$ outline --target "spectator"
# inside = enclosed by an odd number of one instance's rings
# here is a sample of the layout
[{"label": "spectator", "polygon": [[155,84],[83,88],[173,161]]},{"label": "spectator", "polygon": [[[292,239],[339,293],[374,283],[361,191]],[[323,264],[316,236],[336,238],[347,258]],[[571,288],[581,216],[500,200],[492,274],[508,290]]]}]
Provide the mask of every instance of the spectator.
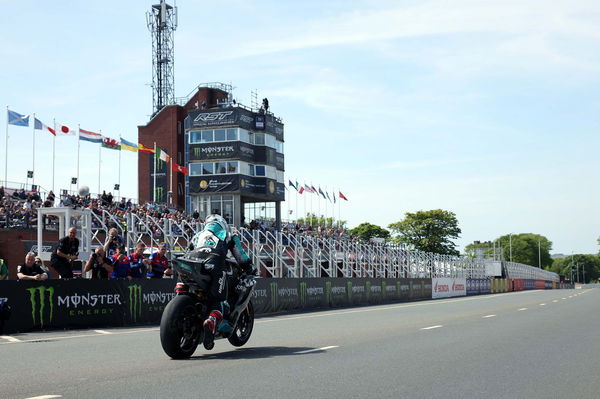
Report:
[{"label": "spectator", "polygon": [[164,275],[168,276],[172,276],[172,271],[170,267],[168,258],[166,256],[166,244],[163,243],[159,245],[158,251],[150,255],[151,268],[151,272],[148,273],[148,277],[153,278],[163,278]]},{"label": "spectator", "polygon": [[35,261],[36,265],[39,265],[42,270],[46,273],[49,279],[52,277],[48,267],[47,267],[39,256],[35,256]]},{"label": "spectator", "polygon": [[8,269],[7,265],[4,260],[5,259],[0,258],[0,281],[8,279]]},{"label": "spectator", "polygon": [[146,247],[145,244],[140,242],[136,246],[135,252],[130,256],[130,260],[131,274],[133,278],[146,278],[146,274],[150,263],[149,259],[145,259],[143,254]]},{"label": "spectator", "polygon": [[47,280],[48,276],[40,266],[35,263],[35,255],[33,252],[29,252],[26,256],[23,264],[18,265],[17,270],[17,278],[20,280],[35,280],[40,281]]},{"label": "spectator", "polygon": [[76,227],[71,227],[68,232],[68,236],[64,237],[59,240],[59,245],[56,250],[52,253],[51,260],[51,265],[57,272],[61,278],[73,278],[72,266],[72,262],[77,259],[78,255],[79,241],[76,237]]},{"label": "spectator", "polygon": [[131,268],[130,261],[125,252],[125,246],[120,244],[117,248],[117,252],[111,257],[113,266],[113,271],[111,274],[111,278],[126,278],[131,279]]},{"label": "spectator", "polygon": [[124,241],[122,237],[118,235],[118,230],[114,227],[109,230],[109,234],[106,240],[104,245],[104,249],[108,257],[112,257],[116,253],[118,246],[124,245]]},{"label": "spectator", "polygon": [[91,270],[91,279],[108,279],[113,270],[112,261],[105,256],[105,252],[103,247],[97,247],[90,257],[86,263],[84,270],[84,274]]}]

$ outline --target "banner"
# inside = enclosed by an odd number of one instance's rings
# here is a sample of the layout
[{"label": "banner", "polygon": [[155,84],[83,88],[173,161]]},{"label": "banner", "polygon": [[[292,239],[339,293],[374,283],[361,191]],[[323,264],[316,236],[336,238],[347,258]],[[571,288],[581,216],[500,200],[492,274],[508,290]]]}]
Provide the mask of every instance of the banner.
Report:
[{"label": "banner", "polygon": [[186,127],[193,129],[200,129],[230,126],[236,126],[250,131],[259,130],[264,131],[273,135],[280,141],[284,141],[284,126],[278,118],[271,114],[258,114],[242,108],[238,108],[228,107],[230,108],[190,111],[186,120]]},{"label": "banner", "polygon": [[466,278],[433,278],[432,281],[433,288],[432,293],[432,299],[441,298],[455,297],[462,296],[466,296]]},{"label": "banner", "polygon": [[[44,282],[24,281],[2,281],[2,298],[6,298],[13,310],[11,319],[6,323],[4,333],[22,332],[55,328],[75,328],[114,327],[159,323],[164,308],[174,296],[175,279],[92,280],[75,279],[71,280],[48,280]],[[258,278],[252,297],[252,302],[257,314],[296,310],[368,305],[423,299],[431,299],[431,279],[334,278],[273,279]]]},{"label": "banner", "polygon": [[189,179],[189,192],[193,194],[221,192],[248,194],[252,194],[259,199],[270,200],[283,200],[285,196],[285,185],[274,180],[262,177],[254,177],[236,174],[236,175],[191,176]]},{"label": "banner", "polygon": [[489,281],[491,280],[486,278],[480,279],[475,279],[467,278],[466,281],[466,295],[472,295],[487,294],[492,293],[494,288],[493,281],[495,280]]}]

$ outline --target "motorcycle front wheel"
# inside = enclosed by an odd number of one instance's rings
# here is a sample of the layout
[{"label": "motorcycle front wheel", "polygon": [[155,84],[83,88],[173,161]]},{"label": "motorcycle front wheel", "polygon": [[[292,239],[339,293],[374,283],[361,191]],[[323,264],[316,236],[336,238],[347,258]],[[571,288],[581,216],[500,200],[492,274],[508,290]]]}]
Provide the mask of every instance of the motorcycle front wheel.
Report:
[{"label": "motorcycle front wheel", "polygon": [[250,338],[253,329],[254,319],[254,311],[253,307],[252,302],[248,302],[246,309],[241,313],[239,317],[235,328],[228,340],[231,344],[237,347],[242,346],[247,343]]},{"label": "motorcycle front wheel", "polygon": [[198,322],[199,318],[194,299],[186,295],[178,295],[169,302],[165,308],[161,317],[160,332],[160,338],[163,349],[167,355],[174,359],[182,359],[189,358],[195,351],[199,342],[202,338],[202,329]]}]

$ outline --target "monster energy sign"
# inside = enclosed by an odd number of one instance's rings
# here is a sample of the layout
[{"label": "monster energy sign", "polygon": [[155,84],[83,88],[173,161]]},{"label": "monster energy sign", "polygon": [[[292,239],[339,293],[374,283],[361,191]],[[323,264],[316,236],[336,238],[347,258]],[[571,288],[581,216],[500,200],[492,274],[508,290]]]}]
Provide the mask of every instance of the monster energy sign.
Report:
[{"label": "monster energy sign", "polygon": [[132,321],[136,322],[141,319],[142,301],[142,285],[128,285],[129,297],[129,314]]},{"label": "monster energy sign", "polygon": [[32,321],[34,327],[39,325],[42,329],[44,326],[44,322],[46,319],[46,325],[51,324],[53,320],[54,306],[54,287],[40,286],[26,289],[29,293]]}]

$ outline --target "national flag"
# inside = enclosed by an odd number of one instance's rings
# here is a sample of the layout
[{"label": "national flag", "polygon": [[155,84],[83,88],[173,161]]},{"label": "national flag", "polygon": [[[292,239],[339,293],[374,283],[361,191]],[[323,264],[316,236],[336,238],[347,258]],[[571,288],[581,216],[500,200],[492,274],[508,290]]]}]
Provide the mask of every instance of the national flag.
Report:
[{"label": "national flag", "polygon": [[311,185],[310,187],[312,191],[310,192],[314,193],[317,193],[317,191],[315,187]]},{"label": "national flag", "polygon": [[333,201],[334,205],[336,202],[336,197],[334,193],[332,193]]},{"label": "national flag", "polygon": [[79,140],[88,141],[88,142],[97,143],[102,143],[103,139],[102,135],[99,133],[97,133],[79,128]]},{"label": "national flag", "polygon": [[328,192],[326,192],[327,200],[328,198],[331,203],[331,199]]},{"label": "national flag", "polygon": [[44,130],[48,131],[55,136],[56,134],[55,130],[46,125],[36,118],[34,118],[34,129],[37,130]]},{"label": "national flag", "polygon": [[164,162],[169,162],[170,160],[170,156],[163,150],[159,148],[157,148],[156,151],[157,158],[163,161]]},{"label": "national flag", "polygon": [[322,195],[324,199],[326,198],[324,193],[323,192],[319,186],[318,192],[320,192],[318,193]]},{"label": "national flag", "polygon": [[299,191],[298,189],[299,194],[302,194],[305,190],[304,186],[300,186]]},{"label": "national flag", "polygon": [[120,150],[120,144],[118,140],[117,139],[113,139],[109,137],[103,136],[102,139],[102,147],[109,149],[118,150]]},{"label": "national flag", "polygon": [[294,185],[291,181],[292,180],[288,180],[288,185],[291,186],[296,189],[297,192],[298,190],[297,186]]},{"label": "national flag", "polygon": [[128,141],[124,139],[120,138],[121,149],[133,152],[138,152],[138,145],[134,143]]},{"label": "national flag", "polygon": [[173,162],[172,165],[172,170],[178,172],[182,173],[185,175],[189,175],[189,171],[188,168],[177,164],[178,163]]},{"label": "national flag", "polygon": [[26,127],[29,126],[29,115],[23,115],[13,111],[7,110],[7,120],[8,124],[18,126],[22,126]]},{"label": "national flag", "polygon": [[55,122],[54,125],[55,131],[60,134],[57,135],[62,136],[70,136],[75,135],[76,131],[72,130],[67,126],[59,124]]},{"label": "national flag", "polygon": [[344,199],[342,200],[348,201],[348,200],[341,192],[340,190],[339,192],[339,198]]},{"label": "national flag", "polygon": [[309,186],[305,184],[304,187],[305,191],[309,192],[310,193],[315,193],[316,191]]},{"label": "national flag", "polygon": [[143,153],[155,154],[155,151],[153,147],[148,147],[141,143],[138,143],[138,152]]}]

